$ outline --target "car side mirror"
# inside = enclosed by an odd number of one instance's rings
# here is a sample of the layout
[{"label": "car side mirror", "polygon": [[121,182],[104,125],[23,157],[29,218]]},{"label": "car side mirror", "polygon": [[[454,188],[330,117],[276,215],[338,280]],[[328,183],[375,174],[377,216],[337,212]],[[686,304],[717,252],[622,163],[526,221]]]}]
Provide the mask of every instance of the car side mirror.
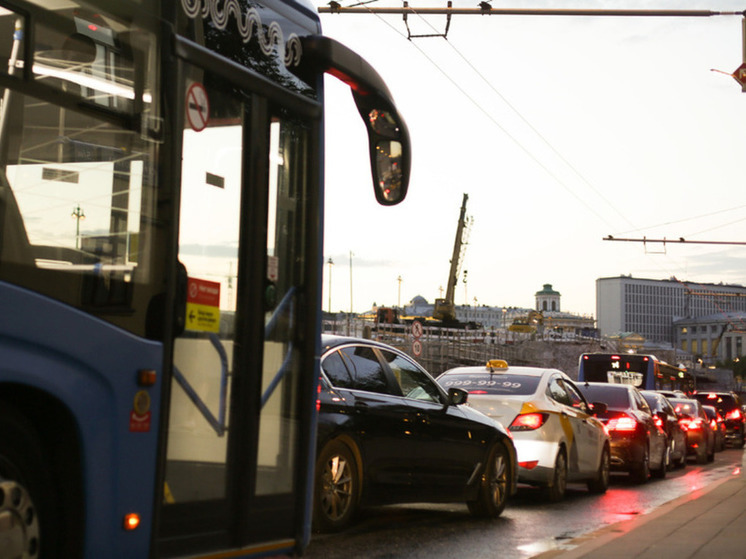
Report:
[{"label": "car side mirror", "polygon": [[450,405],[461,405],[466,403],[468,398],[468,392],[460,388],[453,387],[448,389],[448,399]]},{"label": "car side mirror", "polygon": [[602,402],[592,402],[591,405],[591,410],[594,415],[595,415],[608,412],[608,405]]}]

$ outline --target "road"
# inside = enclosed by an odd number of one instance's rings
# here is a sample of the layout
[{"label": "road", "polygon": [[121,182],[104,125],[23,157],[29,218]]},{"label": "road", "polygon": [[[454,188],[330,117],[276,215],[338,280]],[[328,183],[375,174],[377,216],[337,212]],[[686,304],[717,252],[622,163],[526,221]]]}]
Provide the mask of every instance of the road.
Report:
[{"label": "road", "polygon": [[669,472],[665,480],[651,480],[643,485],[632,485],[624,474],[613,474],[610,488],[605,495],[598,496],[589,494],[582,485],[569,485],[566,500],[555,504],[545,503],[535,489],[522,486],[501,517],[494,520],[479,520],[470,517],[465,505],[433,505],[425,504],[378,507],[363,511],[354,526],[340,534],[315,534],[304,556],[308,559],[347,559],[354,557],[389,559],[404,557],[429,559],[458,557],[472,559],[488,558],[513,559],[526,559],[551,549],[566,547],[568,541],[606,526],[639,515],[648,513],[663,504],[685,494],[695,491],[730,475],[743,464],[744,450],[727,449],[715,455],[714,463],[699,466],[690,459],[686,468]]}]

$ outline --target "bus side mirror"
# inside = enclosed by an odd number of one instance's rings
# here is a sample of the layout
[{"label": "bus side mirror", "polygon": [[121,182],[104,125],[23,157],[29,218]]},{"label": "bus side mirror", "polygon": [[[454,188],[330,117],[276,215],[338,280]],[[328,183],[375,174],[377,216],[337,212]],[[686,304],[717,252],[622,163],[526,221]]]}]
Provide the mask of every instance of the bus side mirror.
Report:
[{"label": "bus side mirror", "polygon": [[365,124],[368,133],[371,168],[376,200],[383,205],[394,205],[404,200],[408,187],[411,164],[411,151],[409,133],[404,121],[397,111],[391,95],[383,80],[373,67],[357,54],[340,43],[328,37],[318,36],[309,36],[302,39],[303,52],[301,65],[309,64],[336,77],[350,86],[359,112]]}]

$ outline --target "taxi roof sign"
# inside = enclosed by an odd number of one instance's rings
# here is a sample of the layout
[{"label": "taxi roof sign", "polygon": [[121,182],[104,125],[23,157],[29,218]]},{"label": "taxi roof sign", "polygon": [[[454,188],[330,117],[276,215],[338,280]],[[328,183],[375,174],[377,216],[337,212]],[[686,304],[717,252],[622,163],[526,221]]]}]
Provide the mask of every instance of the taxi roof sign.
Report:
[{"label": "taxi roof sign", "polygon": [[508,369],[508,365],[507,361],[500,359],[492,359],[487,362],[486,367],[489,369]]}]

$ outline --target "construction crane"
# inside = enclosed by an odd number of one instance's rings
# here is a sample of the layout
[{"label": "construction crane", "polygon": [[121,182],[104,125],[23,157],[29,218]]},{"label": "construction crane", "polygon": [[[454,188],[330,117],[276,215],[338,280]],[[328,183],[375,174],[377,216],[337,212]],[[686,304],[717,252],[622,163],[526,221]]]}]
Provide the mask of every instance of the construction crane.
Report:
[{"label": "construction crane", "polygon": [[455,238],[446,292],[444,298],[436,298],[432,317],[445,323],[456,321],[455,306],[455,289],[460,271],[460,267],[463,260],[463,250],[466,245],[465,240],[471,221],[466,218],[466,206],[468,199],[468,194],[464,193]]}]

